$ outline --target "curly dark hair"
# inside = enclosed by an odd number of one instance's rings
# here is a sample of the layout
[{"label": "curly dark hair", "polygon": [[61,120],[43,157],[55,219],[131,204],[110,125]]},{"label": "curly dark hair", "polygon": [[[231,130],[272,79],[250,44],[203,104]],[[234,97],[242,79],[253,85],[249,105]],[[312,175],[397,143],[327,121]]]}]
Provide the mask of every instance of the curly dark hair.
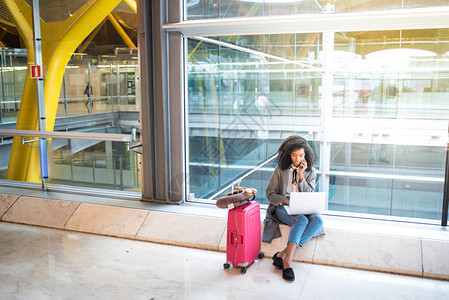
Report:
[{"label": "curly dark hair", "polygon": [[282,169],[280,170],[285,170],[289,168],[292,164],[291,155],[292,152],[300,149],[304,149],[306,162],[308,167],[307,167],[306,171],[310,171],[313,166],[314,162],[314,156],[313,152],[311,148],[303,137],[295,135],[291,135],[284,140],[280,146],[278,150],[278,166]]}]

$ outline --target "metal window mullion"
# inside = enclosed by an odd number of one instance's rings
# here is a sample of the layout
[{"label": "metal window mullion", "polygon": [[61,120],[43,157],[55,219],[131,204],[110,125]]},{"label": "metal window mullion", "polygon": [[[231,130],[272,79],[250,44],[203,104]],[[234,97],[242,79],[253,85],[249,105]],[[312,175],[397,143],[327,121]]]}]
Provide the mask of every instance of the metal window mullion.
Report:
[{"label": "metal window mullion", "polygon": [[147,1],[138,1],[138,17],[139,21],[138,32],[139,64],[140,68],[139,72],[140,90],[141,101],[140,102],[140,122],[141,130],[142,156],[142,200],[150,201],[154,198],[154,194],[156,183],[154,149],[154,137],[152,128],[154,128],[153,119],[153,87],[152,64],[152,40],[151,23],[152,17],[151,2]]},{"label": "metal window mullion", "polygon": [[168,33],[168,46],[169,50],[168,59],[169,70],[168,79],[168,129],[169,133],[168,138],[167,152],[169,165],[168,166],[168,197],[171,202],[179,202],[185,199],[184,181],[185,183],[184,158],[185,147],[184,140],[184,101],[183,92],[184,88],[183,79],[183,66],[184,62],[183,57],[182,36],[178,33]]},{"label": "metal window mullion", "polygon": [[[333,71],[332,66],[334,46],[334,32],[325,32],[323,35],[323,56],[324,72],[322,80],[322,91],[323,89],[322,100],[321,125],[322,143],[320,153],[320,167],[323,173],[323,174],[320,178],[320,190],[325,192],[328,199],[329,195],[329,176],[325,175],[330,171],[330,142],[328,136],[330,120],[332,117],[332,104],[333,100],[332,96],[333,86]],[[326,210],[329,204],[326,203]]]},{"label": "metal window mullion", "polygon": [[5,89],[4,70],[4,65],[5,65],[4,61],[4,57],[6,54],[6,50],[2,48],[0,48],[0,74],[2,91],[2,95],[0,99],[0,123],[3,123],[2,106],[5,101]]},{"label": "metal window mullion", "polygon": [[152,90],[152,109],[151,116],[153,124],[150,130],[153,137],[151,141],[152,144],[154,165],[153,170],[154,182],[153,191],[153,199],[159,202],[165,202],[169,201],[169,193],[170,163],[169,158],[170,152],[169,135],[170,137],[169,116],[169,91],[167,87],[167,81],[170,82],[167,78],[170,76],[168,60],[167,59],[169,49],[167,45],[167,33],[161,31],[161,27],[166,17],[166,8],[161,1],[151,1],[151,52],[152,68],[148,71],[152,73],[153,92]]},{"label": "metal window mullion", "polygon": [[[43,72],[42,50],[41,43],[40,17],[39,6],[39,0],[33,0],[32,8],[34,50],[34,57],[36,65],[40,66],[41,72]],[[45,112],[44,89],[43,74],[40,78],[36,78],[37,100],[38,111],[38,115],[39,131],[46,131],[46,117]],[[45,184],[48,180],[47,148],[47,142],[45,137],[40,137],[39,142],[40,172],[41,174],[42,188],[44,188]]]},{"label": "metal window mullion", "polygon": [[[184,201],[186,193],[185,188],[185,140],[184,136],[185,120],[185,112],[184,107],[185,103],[184,92],[184,46],[183,35],[177,32],[164,33],[166,40],[163,37],[162,46],[162,51],[165,60],[164,65],[166,72],[164,79],[163,85],[166,92],[166,104],[165,108],[166,120],[166,134],[165,138],[166,144],[165,148],[166,154],[166,165],[167,171],[166,175],[167,183],[167,200],[173,203],[178,203]],[[164,2],[166,6],[161,8],[166,14],[168,22],[180,22],[183,17],[182,5],[184,1],[176,0],[169,0]],[[163,21],[160,24],[162,30]]]},{"label": "metal window mullion", "polygon": [[[66,76],[64,72],[62,84],[63,93],[64,105],[64,110],[65,116],[67,119],[68,114],[67,109],[67,97],[66,80]],[[58,99],[58,103],[59,105],[59,101]]]},{"label": "metal window mullion", "polygon": [[183,37],[183,67],[184,65],[183,74],[183,82],[184,86],[183,95],[184,99],[183,104],[184,105],[183,110],[184,121],[183,126],[184,139],[183,140],[184,144],[183,159],[183,167],[185,171],[185,176],[184,180],[185,184],[184,190],[185,194],[185,200],[190,200],[190,180],[189,182],[190,174],[189,161],[188,159],[190,154],[189,151],[190,148],[189,143],[189,130],[188,126],[189,122],[188,105],[188,74],[187,70],[188,62],[188,39]]},{"label": "metal window mullion", "polygon": [[117,110],[120,111],[121,109],[121,94],[120,77],[120,69],[119,62],[117,59],[116,64],[116,76],[117,80],[116,84],[117,94]]},{"label": "metal window mullion", "polygon": [[11,73],[10,71],[11,85],[11,91],[13,104],[12,102],[12,108],[10,108],[10,104],[8,102],[8,111],[14,111],[16,110],[15,105],[16,98],[15,91],[15,79],[14,81],[15,75],[15,69],[13,66],[12,53],[9,57],[10,63]]},{"label": "metal window mullion", "polygon": [[[111,112],[114,112],[114,102],[113,85],[113,74],[114,76],[113,70],[113,66],[112,61],[109,66],[109,77],[108,88],[109,92],[107,93],[109,98],[111,102]],[[92,114],[92,111],[91,112]]]},{"label": "metal window mullion", "polygon": [[[447,226],[448,217],[449,201],[449,141],[448,141],[446,149],[446,154],[445,175],[444,186],[443,197],[442,214],[441,221],[441,226]],[[448,128],[448,138],[449,136],[449,126]]]}]

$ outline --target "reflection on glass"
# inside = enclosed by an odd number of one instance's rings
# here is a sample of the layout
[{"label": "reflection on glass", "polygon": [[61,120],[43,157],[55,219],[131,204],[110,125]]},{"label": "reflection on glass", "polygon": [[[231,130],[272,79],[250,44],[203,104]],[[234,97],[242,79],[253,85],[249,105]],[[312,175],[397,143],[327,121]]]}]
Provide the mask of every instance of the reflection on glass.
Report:
[{"label": "reflection on glass", "polygon": [[331,148],[331,170],[351,172],[360,172],[384,174],[436,178],[444,179],[445,166],[442,164],[445,160],[446,151],[445,147],[418,146],[416,145],[394,145],[371,143],[372,144],[358,143],[332,143]]},{"label": "reflection on glass", "polygon": [[[445,97],[449,91],[448,89],[447,74],[448,59],[446,55],[441,57],[434,51],[438,51],[431,42],[419,45],[423,48],[429,48],[433,50],[407,48],[391,48],[370,52],[366,49],[361,49],[354,54],[355,41],[347,44],[342,43],[335,46],[341,49],[347,48],[348,52],[342,51],[335,51],[335,72],[333,113],[337,116],[357,116],[377,118],[385,117],[404,118],[418,118],[447,119],[447,114],[443,109],[447,109],[448,105]],[[410,47],[412,44],[405,43],[404,47]],[[396,39],[396,34],[392,34],[392,38]],[[396,43],[390,47],[398,47]],[[374,44],[377,38],[372,38]]]},{"label": "reflection on glass", "polygon": [[[259,165],[255,168],[249,169],[245,166],[239,165],[237,160],[235,164],[227,166],[228,170],[222,173],[228,175],[228,182],[231,182],[237,178],[241,179],[240,186],[245,187],[250,187],[258,191],[255,200],[262,204],[269,204],[269,203],[265,195],[266,188],[269,181],[277,164],[277,157],[271,157],[266,162]],[[314,167],[319,171],[319,165],[317,161],[319,161],[319,155],[315,154],[319,152],[319,142],[308,141],[314,153],[316,160]],[[195,189],[196,195],[203,195],[204,198],[209,198],[213,193],[206,188],[205,190]],[[270,147],[270,153],[275,153],[282,142],[282,140],[278,140],[277,142],[271,140]],[[200,174],[199,170],[194,167],[191,167],[191,170],[196,175],[192,175],[190,180],[199,183],[198,176]],[[215,199],[225,195],[230,192],[230,188],[222,190],[224,191],[213,198]],[[319,192],[319,174],[316,181],[316,188]],[[194,166],[196,165],[191,163],[190,165]],[[196,187],[195,183],[192,187]]]},{"label": "reflection on glass", "polygon": [[342,13],[393,10],[396,9],[406,9],[444,6],[448,4],[443,1],[435,0],[424,1],[414,0],[365,1],[358,0],[354,1],[334,1],[312,0],[244,0],[230,1],[208,0],[185,0],[187,12],[187,19],[198,19],[221,18],[244,17],[279,16],[286,15],[305,14],[338,13]]},{"label": "reflection on glass", "polygon": [[25,82],[27,67],[27,54],[25,49],[8,49],[0,47],[0,78],[2,87],[0,90],[0,124],[5,123],[12,123],[16,122],[21,100],[22,92]]},{"label": "reflection on glass", "polygon": [[344,211],[360,213],[430,219],[440,219],[441,215],[443,188],[443,183],[438,183],[397,180],[374,178],[357,178],[342,176],[337,176],[335,183],[334,193],[329,200],[329,210]]},{"label": "reflection on glass", "polygon": [[[318,57],[321,47],[321,36],[317,34],[291,34],[267,36],[241,36],[236,39],[227,37],[210,39],[202,38],[193,38],[188,40],[189,51],[187,68],[188,72],[189,168],[189,178],[190,192],[195,194],[195,198],[208,198],[264,162],[274,155],[283,139],[293,133],[304,135],[320,129],[320,102],[322,67],[322,62]],[[294,44],[287,48],[282,46],[285,42]],[[265,190],[262,183],[258,188]],[[313,139],[313,133],[306,138]]]}]

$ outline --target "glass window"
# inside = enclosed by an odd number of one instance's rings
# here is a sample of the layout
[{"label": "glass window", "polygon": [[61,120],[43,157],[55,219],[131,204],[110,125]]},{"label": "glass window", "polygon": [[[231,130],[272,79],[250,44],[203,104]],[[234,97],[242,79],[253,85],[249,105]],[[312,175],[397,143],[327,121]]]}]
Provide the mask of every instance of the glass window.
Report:
[{"label": "glass window", "polygon": [[[322,62],[319,57],[322,42],[320,34],[289,34],[285,35],[227,37],[210,39],[192,38],[188,40],[188,107],[190,192],[195,194],[195,198],[207,198],[235,180],[265,162],[274,155],[283,138],[293,133],[305,135],[312,141],[314,137],[313,132],[319,131],[321,107],[320,96],[321,90]],[[263,195],[266,187],[266,181],[255,179],[253,187],[260,189]]]},{"label": "glass window", "polygon": [[[351,32],[335,33],[333,103],[328,136],[331,141],[331,151],[330,170],[349,173],[375,174],[367,176],[366,183],[380,180],[386,176],[391,179],[384,179],[385,183],[392,182],[391,186],[382,185],[378,190],[380,196],[382,190],[391,192],[370,200],[380,202],[369,205],[377,208],[385,201],[391,205],[390,209],[381,213],[403,216],[440,219],[443,196],[442,192],[445,172],[445,156],[448,126],[449,104],[446,100],[449,92],[448,85],[448,59],[446,46],[438,45],[440,41],[440,29],[372,32]],[[357,210],[360,201],[355,182],[363,181],[363,179],[350,179],[350,174],[346,174],[343,180],[350,190],[345,197],[353,197],[342,207],[338,201],[332,207],[350,211]],[[413,195],[429,199],[423,203],[403,200],[403,195],[409,195]],[[401,176],[405,176],[412,181],[402,184]],[[445,45],[449,41],[441,41]]]},{"label": "glass window", "polygon": [[[243,178],[241,185],[254,187],[260,191],[257,199],[263,204],[267,203],[264,192],[276,164],[275,153],[284,138],[292,134],[299,134],[308,138],[316,157],[315,167],[318,171],[317,189],[328,192],[330,210],[431,219],[439,219],[441,215],[449,114],[448,89],[448,40],[443,38],[443,29],[363,32],[335,32],[331,51],[324,53],[323,34],[277,34],[261,36],[243,36],[188,39],[188,95],[189,165],[190,191],[198,198],[214,199],[225,192],[233,181]],[[331,72],[331,80],[324,78],[324,70]],[[325,65],[326,58],[330,58],[331,64]]]},{"label": "glass window", "polygon": [[443,179],[445,171],[444,163],[446,154],[446,147],[440,147],[408,145],[379,144],[374,142],[372,143],[331,143],[331,170],[349,172],[358,172],[408,176],[437,178]]},{"label": "glass window", "polygon": [[336,176],[335,181],[331,182],[329,205],[329,210],[361,213],[427,219],[433,219],[437,220],[441,218],[443,184],[438,182],[424,182],[405,180],[399,180],[376,178],[364,178],[345,176]]},{"label": "glass window", "polygon": [[[86,5],[87,1],[68,2],[63,6],[41,2],[39,10],[42,21],[41,38],[43,80],[45,104],[46,131],[87,132],[102,135],[112,133],[133,135],[137,145],[140,134],[139,113],[140,100],[136,87],[138,70],[136,40],[136,12],[125,4],[105,3],[101,13],[93,6]],[[140,155],[134,151],[128,151],[125,142],[77,140],[54,138],[47,139],[49,182],[59,184],[129,191],[141,191],[140,168]],[[15,21],[24,18],[23,9],[6,9],[13,4],[3,1],[0,5],[4,21],[0,42],[0,73],[1,77],[0,106],[0,129],[37,130],[36,80],[27,73],[28,65],[34,64],[27,55],[26,45],[33,45],[33,41],[26,41],[19,33],[30,28],[20,28],[23,24]],[[0,136],[0,179],[40,182],[39,147],[26,136],[22,144],[20,136]],[[29,4],[23,1],[23,8]],[[62,26],[68,30],[61,31]],[[75,25],[83,22],[83,26]],[[72,30],[78,30],[74,35]]]},{"label": "glass window", "polygon": [[0,108],[0,124],[5,123],[16,123],[17,117],[20,107],[20,102],[25,82],[27,69],[27,54],[25,49],[14,49],[0,48],[0,76],[2,88],[1,87]]},{"label": "glass window", "polygon": [[137,53],[131,54],[118,53],[117,55],[101,55],[97,56],[89,55],[74,55],[66,68],[63,80],[59,102],[57,116],[71,116],[123,111],[139,111],[139,100],[137,96],[136,85],[136,75],[138,71],[137,58]]}]

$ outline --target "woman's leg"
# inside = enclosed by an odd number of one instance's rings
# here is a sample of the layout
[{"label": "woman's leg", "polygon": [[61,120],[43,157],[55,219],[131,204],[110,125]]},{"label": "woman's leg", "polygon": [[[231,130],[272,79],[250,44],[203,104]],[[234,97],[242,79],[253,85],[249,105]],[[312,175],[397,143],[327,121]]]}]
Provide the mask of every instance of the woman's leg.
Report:
[{"label": "woman's leg", "polygon": [[307,217],[303,215],[289,215],[285,210],[283,206],[277,206],[275,213],[279,221],[291,227],[290,229],[288,241],[286,248],[280,252],[278,256],[284,260],[284,268],[292,268],[292,262],[295,251],[300,242],[301,237],[306,229],[309,221]]},{"label": "woman's leg", "polygon": [[277,206],[275,212],[275,214],[279,221],[291,227],[289,233],[288,243],[300,244],[300,240],[302,236],[308,225],[309,221],[307,217],[303,215],[289,215],[283,206]]},{"label": "woman's leg", "polygon": [[306,216],[308,220],[308,224],[302,235],[300,239],[299,244],[301,247],[315,235],[322,226],[323,222],[321,216],[318,214],[311,214],[313,215],[308,215]]}]

